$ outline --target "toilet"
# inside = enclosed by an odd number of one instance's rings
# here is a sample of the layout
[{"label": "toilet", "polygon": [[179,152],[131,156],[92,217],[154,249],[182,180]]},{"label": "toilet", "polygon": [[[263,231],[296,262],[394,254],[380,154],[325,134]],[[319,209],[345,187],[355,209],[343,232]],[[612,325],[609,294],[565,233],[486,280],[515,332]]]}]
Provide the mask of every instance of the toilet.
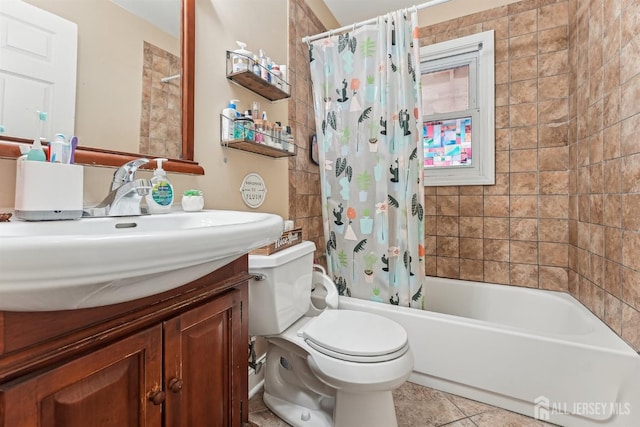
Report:
[{"label": "toilet", "polygon": [[[335,285],[322,269],[313,264],[315,244],[305,241],[270,255],[249,255],[249,271],[254,277],[249,284],[249,335],[266,337],[268,344],[264,389],[264,403],[278,416],[293,426],[323,427],[327,426],[346,427],[364,426],[371,427],[397,427],[392,391],[406,381],[413,369],[413,358],[406,331],[396,322],[375,314],[349,310],[338,310],[338,293]],[[317,307],[312,303],[312,288],[326,288],[325,308]]]}]

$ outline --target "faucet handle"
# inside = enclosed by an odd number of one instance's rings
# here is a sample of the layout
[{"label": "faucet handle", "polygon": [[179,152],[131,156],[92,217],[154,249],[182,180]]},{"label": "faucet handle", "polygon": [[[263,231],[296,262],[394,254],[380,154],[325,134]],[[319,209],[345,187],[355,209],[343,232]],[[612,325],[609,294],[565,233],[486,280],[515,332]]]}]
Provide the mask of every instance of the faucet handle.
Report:
[{"label": "faucet handle", "polygon": [[133,181],[136,172],[139,167],[149,162],[149,159],[145,158],[140,158],[128,162],[123,165],[116,170],[113,178],[111,190],[115,190],[124,184],[124,183]]}]

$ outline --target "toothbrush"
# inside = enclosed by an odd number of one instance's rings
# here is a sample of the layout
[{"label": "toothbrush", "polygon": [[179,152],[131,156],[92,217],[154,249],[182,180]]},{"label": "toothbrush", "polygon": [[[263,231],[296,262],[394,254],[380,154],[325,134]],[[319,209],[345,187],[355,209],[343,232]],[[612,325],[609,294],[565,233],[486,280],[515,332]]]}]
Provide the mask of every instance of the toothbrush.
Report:
[{"label": "toothbrush", "polygon": [[72,136],[71,140],[70,141],[70,150],[71,148],[70,154],[69,163],[72,164],[75,162],[75,152],[78,145],[78,139],[76,136]]}]

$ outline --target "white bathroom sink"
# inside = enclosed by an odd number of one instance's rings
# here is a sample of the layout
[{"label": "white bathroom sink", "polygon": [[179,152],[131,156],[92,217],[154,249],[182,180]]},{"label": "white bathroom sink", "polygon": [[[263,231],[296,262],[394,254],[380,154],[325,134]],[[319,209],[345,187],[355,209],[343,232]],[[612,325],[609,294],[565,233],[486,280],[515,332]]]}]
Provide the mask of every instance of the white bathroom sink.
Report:
[{"label": "white bathroom sink", "polygon": [[74,221],[16,222],[0,223],[0,310],[15,311],[42,311],[76,309],[101,306],[128,301],[163,292],[178,287],[213,271],[253,249],[275,241],[281,234],[284,222],[279,215],[236,211],[209,210],[198,212],[174,212],[163,215],[124,217],[86,218]]}]

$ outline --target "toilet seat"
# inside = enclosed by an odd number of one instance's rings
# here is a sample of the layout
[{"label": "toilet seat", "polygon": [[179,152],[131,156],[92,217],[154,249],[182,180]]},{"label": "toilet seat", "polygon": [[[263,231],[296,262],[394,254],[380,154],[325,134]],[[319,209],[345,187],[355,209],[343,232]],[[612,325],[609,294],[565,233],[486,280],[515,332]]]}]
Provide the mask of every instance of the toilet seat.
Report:
[{"label": "toilet seat", "polygon": [[398,324],[386,318],[375,314],[350,310],[326,310],[306,324],[298,333],[310,347],[323,354],[341,360],[362,363],[377,363],[393,360],[405,354],[409,347],[407,334],[404,328]]}]

